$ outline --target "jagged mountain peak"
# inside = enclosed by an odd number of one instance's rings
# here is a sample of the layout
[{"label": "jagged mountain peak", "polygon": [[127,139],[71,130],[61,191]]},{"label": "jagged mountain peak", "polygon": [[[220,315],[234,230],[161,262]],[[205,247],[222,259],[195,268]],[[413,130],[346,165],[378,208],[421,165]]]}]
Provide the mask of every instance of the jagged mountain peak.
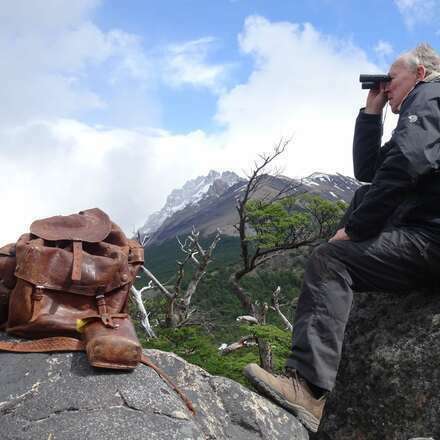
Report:
[{"label": "jagged mountain peak", "polygon": [[[237,221],[236,200],[244,190],[246,186],[246,181],[230,171],[221,173],[212,170],[207,176],[201,176],[188,182],[181,188],[173,191],[168,198],[166,204],[162,210],[150,216],[144,227],[138,232],[151,235],[150,244],[159,243],[187,232],[194,226],[205,236],[211,234],[220,229],[224,235],[236,235],[234,225]],[[263,175],[261,183],[254,196],[258,198],[276,195],[288,185],[292,185],[292,194],[307,192],[311,194],[316,194],[328,200],[349,202],[360,183],[353,178],[338,174],[329,174],[316,172],[306,177],[294,179],[284,176]]]},{"label": "jagged mountain peak", "polygon": [[165,205],[161,210],[150,215],[143,227],[138,230],[143,235],[150,234],[154,232],[170,217],[188,206],[197,204],[203,199],[210,197],[218,197],[231,186],[242,180],[238,175],[230,171],[225,171],[221,172],[214,170],[210,170],[206,176],[199,176],[186,182],[181,188],[175,189],[168,195]]}]

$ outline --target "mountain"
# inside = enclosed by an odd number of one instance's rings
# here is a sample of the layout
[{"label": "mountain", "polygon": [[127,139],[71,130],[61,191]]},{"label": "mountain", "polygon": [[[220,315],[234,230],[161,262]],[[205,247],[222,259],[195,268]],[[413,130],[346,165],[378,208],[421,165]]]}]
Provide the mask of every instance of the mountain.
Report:
[{"label": "mountain", "polygon": [[[224,235],[236,235],[236,231],[233,226],[237,221],[236,200],[245,190],[247,181],[231,172],[220,173],[212,171],[206,176],[197,178],[186,183],[181,189],[175,190],[168,196],[167,201],[163,209],[157,213],[151,215],[139,233],[144,234],[150,234],[149,245],[160,243],[186,233],[194,226],[205,236],[215,233],[218,228]],[[332,201],[341,200],[349,203],[355,190],[360,186],[359,182],[353,178],[338,174],[314,173],[308,177],[300,179],[294,179],[284,176],[272,176],[266,175],[254,196],[260,198],[274,196],[288,184],[294,187],[292,194],[308,193],[315,194]]]},{"label": "mountain", "polygon": [[173,190],[169,195],[164,206],[161,210],[150,215],[145,223],[138,231],[142,236],[147,235],[151,235],[158,230],[165,220],[171,217],[177,212],[183,210],[186,206],[191,206],[195,209],[202,200],[206,198],[214,199],[223,193],[231,186],[243,180],[235,173],[228,171],[222,173],[212,170],[205,176],[200,176],[185,183],[182,188]]}]

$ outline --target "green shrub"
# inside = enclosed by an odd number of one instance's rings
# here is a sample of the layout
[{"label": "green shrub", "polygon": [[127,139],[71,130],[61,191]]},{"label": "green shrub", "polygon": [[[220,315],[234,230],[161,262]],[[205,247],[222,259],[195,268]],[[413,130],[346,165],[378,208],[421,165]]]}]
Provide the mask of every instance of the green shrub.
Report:
[{"label": "green shrub", "polygon": [[[258,347],[247,347],[224,356],[221,355],[214,337],[199,327],[195,326],[176,329],[161,329],[157,339],[141,340],[144,348],[152,348],[176,353],[190,363],[200,366],[211,374],[227,377],[244,385],[249,385],[241,371],[249,363],[259,363]],[[274,356],[274,366],[277,371],[281,371],[289,352],[290,342],[290,333],[271,325],[246,327],[242,326],[238,329],[242,335],[253,334],[258,337],[263,337],[271,343]]]}]

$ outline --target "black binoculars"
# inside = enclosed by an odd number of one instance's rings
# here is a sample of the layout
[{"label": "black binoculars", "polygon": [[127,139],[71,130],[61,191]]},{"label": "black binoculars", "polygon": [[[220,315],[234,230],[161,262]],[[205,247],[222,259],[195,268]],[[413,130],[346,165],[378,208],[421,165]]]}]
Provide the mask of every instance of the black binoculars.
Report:
[{"label": "black binoculars", "polygon": [[375,89],[379,88],[381,82],[387,82],[391,80],[391,78],[389,75],[375,74],[361,74],[359,78],[359,80],[362,84],[362,89]]}]

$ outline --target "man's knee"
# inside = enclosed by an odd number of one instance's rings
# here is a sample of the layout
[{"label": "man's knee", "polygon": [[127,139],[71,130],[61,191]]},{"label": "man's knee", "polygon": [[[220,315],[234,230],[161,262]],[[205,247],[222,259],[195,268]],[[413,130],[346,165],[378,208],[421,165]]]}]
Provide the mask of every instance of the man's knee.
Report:
[{"label": "man's knee", "polygon": [[327,242],[321,244],[314,249],[311,255],[311,259],[325,261],[336,256],[339,252],[338,251],[338,246],[336,246],[332,243]]},{"label": "man's knee", "polygon": [[349,253],[347,241],[336,241],[334,242],[321,244],[314,249],[306,267],[306,271],[311,271],[322,276],[326,274],[343,271],[346,268],[345,259]]}]

